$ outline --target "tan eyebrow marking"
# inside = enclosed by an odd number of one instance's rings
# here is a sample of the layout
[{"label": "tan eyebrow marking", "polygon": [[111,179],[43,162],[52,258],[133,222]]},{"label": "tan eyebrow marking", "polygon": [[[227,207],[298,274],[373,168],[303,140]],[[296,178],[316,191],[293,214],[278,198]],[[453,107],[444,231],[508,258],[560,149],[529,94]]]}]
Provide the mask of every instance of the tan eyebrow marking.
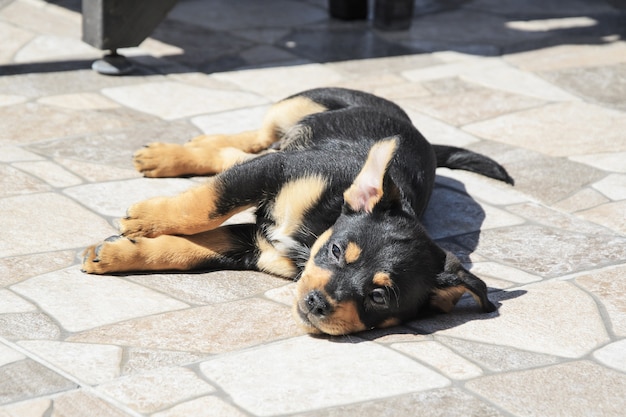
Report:
[{"label": "tan eyebrow marking", "polygon": [[357,244],[353,242],[349,242],[346,249],[345,254],[345,259],[347,263],[351,263],[356,262],[359,258],[361,254],[361,249]]},{"label": "tan eyebrow marking", "polygon": [[376,285],[386,287],[391,287],[393,286],[393,282],[389,274],[384,272],[378,272],[374,275],[373,279],[373,283]]}]

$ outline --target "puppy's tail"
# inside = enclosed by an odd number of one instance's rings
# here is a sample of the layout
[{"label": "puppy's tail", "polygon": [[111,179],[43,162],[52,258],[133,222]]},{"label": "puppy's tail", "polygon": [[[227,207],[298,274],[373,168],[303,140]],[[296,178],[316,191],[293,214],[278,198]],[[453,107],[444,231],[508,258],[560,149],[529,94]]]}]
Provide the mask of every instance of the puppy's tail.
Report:
[{"label": "puppy's tail", "polygon": [[440,145],[433,145],[436,156],[438,167],[446,167],[452,169],[460,169],[476,173],[514,185],[514,180],[501,165],[492,159],[483,155],[464,149],[456,147]]}]

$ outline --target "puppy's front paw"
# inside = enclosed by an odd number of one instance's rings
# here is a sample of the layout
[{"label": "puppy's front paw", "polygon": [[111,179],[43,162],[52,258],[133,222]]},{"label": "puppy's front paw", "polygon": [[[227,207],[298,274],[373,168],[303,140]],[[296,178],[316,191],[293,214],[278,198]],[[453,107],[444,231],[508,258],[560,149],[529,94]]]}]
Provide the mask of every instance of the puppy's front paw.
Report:
[{"label": "puppy's front paw", "polygon": [[133,262],[136,242],[137,241],[119,236],[111,236],[99,244],[88,247],[83,254],[82,271],[91,274],[102,274],[132,270],[133,266]]},{"label": "puppy's front paw", "polygon": [[189,157],[189,151],[182,146],[177,144],[163,143],[152,143],[135,152],[133,159],[133,163],[136,169],[146,177],[174,177],[187,174],[187,168]]},{"label": "puppy's front paw", "polygon": [[170,213],[168,210],[167,198],[163,197],[159,197],[140,202],[133,205],[128,209],[126,217],[120,220],[120,231],[122,236],[129,237],[136,237],[140,236],[147,237],[155,237],[166,233],[171,229],[168,225],[168,220]]}]

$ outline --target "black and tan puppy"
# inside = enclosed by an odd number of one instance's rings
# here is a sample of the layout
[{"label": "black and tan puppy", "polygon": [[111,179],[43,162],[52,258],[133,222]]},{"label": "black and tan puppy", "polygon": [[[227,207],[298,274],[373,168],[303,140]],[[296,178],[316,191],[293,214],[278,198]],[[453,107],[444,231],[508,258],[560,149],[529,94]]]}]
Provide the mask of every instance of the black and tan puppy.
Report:
[{"label": "black and tan puppy", "polygon": [[[416,317],[423,308],[449,312],[465,291],[471,294],[486,313],[494,310],[483,281],[464,269],[457,258],[434,244],[419,222],[430,198],[437,166],[464,169],[512,183],[506,171],[491,159],[463,149],[430,145],[412,124],[406,113],[393,103],[373,95],[345,89],[329,88],[304,91],[273,105],[259,130],[233,135],[205,135],[183,145],[155,143],[135,153],[135,167],[148,177],[216,174],[204,184],[174,197],[150,199],[131,206],[121,224],[121,234],[85,250],[83,270],[98,274],[134,271],[237,269],[259,270],[297,280],[296,317],[309,332],[338,335],[374,328],[388,327]],[[230,216],[255,206],[257,223],[220,226]]]}]

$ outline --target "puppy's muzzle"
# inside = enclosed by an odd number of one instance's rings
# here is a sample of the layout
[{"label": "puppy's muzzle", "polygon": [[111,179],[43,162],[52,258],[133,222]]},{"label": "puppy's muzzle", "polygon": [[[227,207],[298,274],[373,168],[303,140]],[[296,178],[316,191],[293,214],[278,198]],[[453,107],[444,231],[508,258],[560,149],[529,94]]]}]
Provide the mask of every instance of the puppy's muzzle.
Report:
[{"label": "puppy's muzzle", "polygon": [[332,314],[333,308],[323,293],[318,290],[313,290],[300,300],[299,307],[300,314],[305,316],[309,321],[317,319],[322,319]]}]

